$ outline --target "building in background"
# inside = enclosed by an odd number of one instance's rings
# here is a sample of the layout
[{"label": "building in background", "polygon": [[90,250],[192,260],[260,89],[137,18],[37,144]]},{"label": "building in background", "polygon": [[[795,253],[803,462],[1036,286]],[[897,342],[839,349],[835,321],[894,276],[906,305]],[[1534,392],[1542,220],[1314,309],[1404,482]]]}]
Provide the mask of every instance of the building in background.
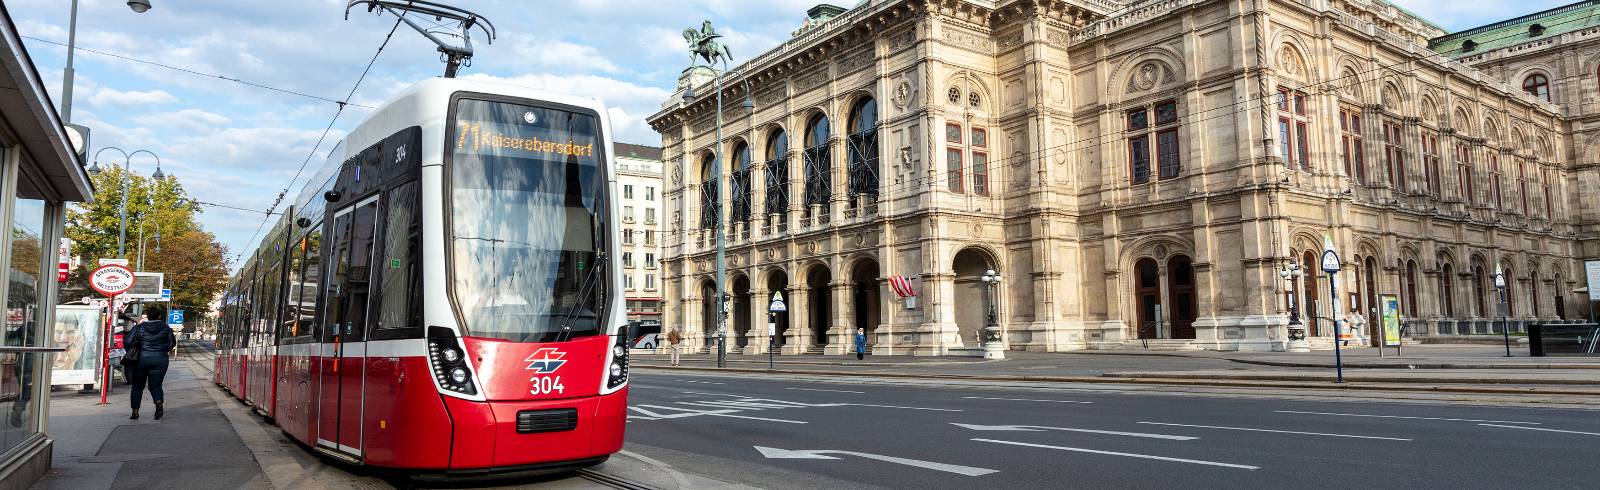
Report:
[{"label": "building in background", "polygon": [[4,330],[0,345],[0,411],[0,488],[26,488],[50,469],[53,443],[47,426],[50,389],[50,353],[55,307],[58,303],[58,253],[67,202],[86,202],[94,193],[83,164],[83,140],[71,141],[4,4],[0,6],[0,66],[0,187],[0,241],[0,263],[5,264],[5,280],[0,282],[0,294],[5,306]]},{"label": "building in background", "polygon": [[624,275],[626,302],[632,335],[661,332],[661,214],[663,199],[661,148],[617,142],[615,146],[617,169],[618,192],[613,195],[621,195],[622,229],[622,264]]},{"label": "building in background", "polygon": [[[781,290],[790,307],[777,321],[785,353],[843,353],[855,327],[866,327],[874,353],[937,355],[980,353],[978,332],[993,320],[1008,348],[1047,351],[1147,345],[1153,348],[1283,349],[1291,322],[1307,324],[1313,348],[1332,348],[1335,316],[1370,337],[1381,295],[1396,295],[1412,336],[1500,333],[1492,273],[1505,270],[1510,327],[1574,316],[1581,229],[1600,218],[1597,186],[1584,184],[1599,152],[1573,136],[1586,117],[1571,107],[1594,101],[1597,54],[1579,41],[1597,35],[1593,26],[1534,29],[1525,20],[1476,42],[1510,61],[1526,50],[1547,49],[1548,88],[1525,82],[1535,68],[1497,69],[1448,50],[1441,28],[1384,0],[1296,0],[1279,2],[1066,0],[1049,2],[868,0],[850,9],[816,7],[791,39],[732,68],[723,76],[723,145],[716,147],[715,71],[686,69],[676,92],[649,121],[661,135],[667,167],[666,322],[685,324],[692,346],[714,333],[714,236],[729,237],[730,344],[735,352],[760,353],[764,298]],[[1324,239],[1332,239],[1343,260],[1336,299],[1318,265]],[[884,279],[909,277],[921,296],[916,303],[894,301]],[[992,289],[979,279],[991,268],[1004,278]],[[1293,264],[1307,273],[1290,281],[1279,274]]]}]

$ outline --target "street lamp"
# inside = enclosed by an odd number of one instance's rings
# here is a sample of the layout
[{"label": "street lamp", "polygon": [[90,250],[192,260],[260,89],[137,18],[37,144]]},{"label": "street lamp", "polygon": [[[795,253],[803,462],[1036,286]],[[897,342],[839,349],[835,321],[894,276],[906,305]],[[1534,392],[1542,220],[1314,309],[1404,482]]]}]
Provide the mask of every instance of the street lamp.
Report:
[{"label": "street lamp", "polygon": [[1002,347],[1000,329],[998,321],[998,301],[997,290],[1002,280],[1002,276],[992,268],[986,270],[981,279],[985,283],[989,304],[987,324],[984,330],[983,341],[984,359],[1004,359],[1004,353]]},{"label": "street lamp", "polygon": [[1512,357],[1509,336],[1509,321],[1508,317],[1509,313],[1506,301],[1506,280],[1501,266],[1497,263],[1493,279],[1499,301],[1499,306],[1502,318],[1502,330],[1505,346],[1505,357]]},{"label": "street lamp", "polygon": [[1309,345],[1306,336],[1306,327],[1300,322],[1297,302],[1294,286],[1304,274],[1300,265],[1292,262],[1283,266],[1278,275],[1290,284],[1285,293],[1288,303],[1290,319],[1287,328],[1287,342],[1285,347],[1288,352],[1310,352]]},{"label": "street lamp", "polygon": [[[71,123],[72,104],[74,79],[74,59],[78,5],[79,0],[72,0],[69,27],[69,37],[67,45],[67,57],[63,80],[64,88],[62,94],[61,119],[64,124]],[[152,4],[147,0],[130,0],[126,3],[136,13],[144,13],[150,9]]]},{"label": "street lamp", "polygon": [[124,171],[121,178],[123,186],[120,204],[120,216],[118,250],[118,258],[125,257],[125,250],[127,219],[127,198],[131,190],[131,156],[141,153],[149,154],[156,159],[156,169],[152,176],[155,180],[161,180],[166,176],[161,172],[159,156],[147,150],[139,150],[129,153],[119,148],[108,146],[96,152],[88,171],[92,174],[98,174],[101,170],[98,164],[98,155],[107,150],[114,150],[124,155]]}]

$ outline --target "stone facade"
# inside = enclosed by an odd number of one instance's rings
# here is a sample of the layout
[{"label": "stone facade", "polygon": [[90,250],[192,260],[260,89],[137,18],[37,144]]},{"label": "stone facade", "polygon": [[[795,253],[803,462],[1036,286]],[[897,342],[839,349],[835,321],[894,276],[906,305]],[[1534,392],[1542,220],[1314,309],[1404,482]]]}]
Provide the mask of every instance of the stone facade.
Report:
[{"label": "stone facade", "polygon": [[[776,290],[788,297],[789,312],[776,318],[784,353],[844,353],[854,326],[867,327],[874,354],[973,354],[991,308],[1009,349],[1050,351],[1127,346],[1261,350],[1284,348],[1291,309],[1311,325],[1313,345],[1332,347],[1332,310],[1367,336],[1381,294],[1398,295],[1413,336],[1491,332],[1495,291],[1485,287],[1497,265],[1507,272],[1512,325],[1573,315],[1579,251],[1572,147],[1565,109],[1427,48],[1444,31],[1380,0],[1247,2],[1160,0],[1127,5],[1108,0],[872,0],[798,32],[795,38],[721,75],[724,159],[716,159],[716,73],[704,68],[686,71],[677,92],[649,122],[661,134],[668,171],[664,323],[685,329],[691,345],[707,346],[715,329],[713,255],[719,208],[728,242],[729,338],[733,352],[765,353],[766,299]],[[1293,262],[1315,269],[1325,236],[1332,239],[1344,262],[1335,302],[1320,271],[1288,282],[1278,273]],[[914,303],[897,299],[885,282],[890,275],[910,278],[920,294]],[[977,279],[991,268],[1003,277],[992,290]]]}]

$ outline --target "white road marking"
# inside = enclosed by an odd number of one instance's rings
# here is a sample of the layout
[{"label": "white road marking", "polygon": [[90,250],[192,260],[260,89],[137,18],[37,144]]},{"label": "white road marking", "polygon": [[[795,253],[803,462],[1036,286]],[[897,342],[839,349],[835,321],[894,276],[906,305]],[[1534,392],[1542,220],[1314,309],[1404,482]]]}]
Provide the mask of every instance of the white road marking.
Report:
[{"label": "white road marking", "polygon": [[962,412],[965,410],[957,409],[934,408],[918,407],[914,407],[887,405],[866,404],[852,403],[841,403],[839,404],[830,404],[830,406],[852,406],[869,407],[884,408],[901,409],[916,410],[935,411],[958,412]]},{"label": "white road marking", "polygon": [[858,391],[842,390],[820,389],[798,388],[785,388],[788,390],[811,391],[826,392],[845,393],[860,394],[864,394],[865,392]]},{"label": "white road marking", "polygon": [[699,381],[678,379],[677,382],[690,383],[702,384],[721,385],[725,385],[726,383],[719,382]]},{"label": "white road marking", "polygon": [[639,405],[639,407],[644,407],[662,410],[671,410],[687,412],[683,414],[675,414],[663,416],[657,415],[660,418],[676,418],[696,416],[710,416],[734,418],[798,424],[806,424],[809,422],[801,421],[734,415],[739,410],[701,410],[655,405]]},{"label": "white road marking", "polygon": [[1088,401],[1052,400],[1036,399],[999,398],[989,397],[983,397],[967,396],[961,398],[966,399],[991,400],[1004,401],[1020,401],[1037,402],[1060,403],[1089,404],[1095,403]]},{"label": "white road marking", "polygon": [[866,453],[838,450],[790,450],[758,446],[753,446],[765,457],[771,459],[799,459],[838,460],[839,458],[830,455],[850,455],[864,458],[968,476],[980,476],[999,472],[996,470],[903,458]]},{"label": "white road marking", "polygon": [[1412,441],[1412,439],[1387,437],[1324,433],[1278,430],[1247,428],[1215,426],[1152,422],[1137,422],[1141,424],[1171,426],[1246,431],[1276,433],[1306,435],[1351,438],[1384,440],[1403,441]]},{"label": "white road marking", "polygon": [[695,391],[682,391],[682,393],[687,394],[693,394],[713,396],[726,396],[740,398],[750,398],[749,396],[736,394],[724,393],[701,392]]},{"label": "white road marking", "polygon": [[1518,426],[1514,426],[1491,424],[1481,423],[1477,425],[1483,426],[1531,430],[1553,432],[1574,434],[1600,436],[1600,433],[1552,429]]},{"label": "white road marking", "polygon": [[1049,430],[1088,433],[1159,439],[1187,441],[1198,439],[1198,437],[1145,433],[1114,431],[1076,428],[1043,426],[1017,425],[984,425],[951,423],[956,426],[979,431],[1018,431],[1033,432]]},{"label": "white road marking", "polygon": [[986,442],[1011,445],[1098,454],[1177,462],[1251,470],[1261,469],[1256,466],[1177,458],[1149,455],[1117,452],[1049,445],[988,439],[974,438],[973,441]]},{"label": "white road marking", "polygon": [[1408,416],[1386,415],[1356,414],[1300,411],[1277,410],[1275,413],[1343,416],[1377,418],[1411,419],[1422,420],[1454,421],[1517,424],[1538,425],[1542,424],[1535,422],[1525,422],[1469,419]]}]

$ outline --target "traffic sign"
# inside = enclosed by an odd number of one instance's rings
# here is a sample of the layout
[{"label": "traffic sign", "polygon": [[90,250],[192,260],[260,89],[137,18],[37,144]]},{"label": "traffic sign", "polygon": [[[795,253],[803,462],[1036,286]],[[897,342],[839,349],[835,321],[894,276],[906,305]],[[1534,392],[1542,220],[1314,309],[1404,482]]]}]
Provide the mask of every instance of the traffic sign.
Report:
[{"label": "traffic sign", "polygon": [[787,308],[781,292],[775,292],[769,306],[769,312],[773,313],[786,312]]},{"label": "traffic sign", "polygon": [[161,295],[158,301],[171,301],[172,295],[172,290],[165,288],[161,290]]},{"label": "traffic sign", "polygon": [[180,325],[184,323],[184,317],[185,311],[180,309],[173,309],[168,311],[167,322],[170,325]]},{"label": "traffic sign", "polygon": [[113,297],[121,294],[131,289],[135,282],[135,277],[132,271],[125,266],[116,264],[108,264],[98,268],[90,274],[89,281],[92,288],[108,297]]},{"label": "traffic sign", "polygon": [[1334,249],[1334,244],[1331,236],[1324,235],[1324,251],[1321,257],[1321,269],[1327,273],[1335,273],[1341,271],[1341,264],[1338,256]]}]

